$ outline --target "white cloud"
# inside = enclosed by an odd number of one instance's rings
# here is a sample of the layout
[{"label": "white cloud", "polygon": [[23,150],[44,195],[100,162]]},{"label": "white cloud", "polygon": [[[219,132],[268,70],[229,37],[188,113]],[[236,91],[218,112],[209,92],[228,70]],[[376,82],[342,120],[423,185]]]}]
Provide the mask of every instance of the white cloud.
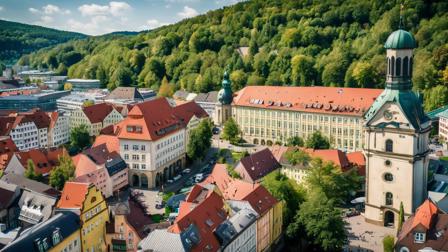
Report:
[{"label": "white cloud", "polygon": [[52,14],[61,12],[60,8],[57,6],[50,4],[47,5],[42,7],[43,12],[46,14]]},{"label": "white cloud", "polygon": [[107,15],[117,16],[121,16],[125,14],[124,12],[125,12],[131,9],[131,6],[125,2],[117,2],[113,1],[108,4],[109,5],[86,4],[79,6],[78,9],[84,17],[85,16]]},{"label": "white cloud", "polygon": [[201,0],[165,0],[165,2],[172,3],[191,3],[198,2]]},{"label": "white cloud", "polygon": [[34,14],[39,13],[39,10],[38,10],[34,8],[29,8],[28,10],[32,13]]},{"label": "white cloud", "polygon": [[45,24],[47,24],[52,23],[54,19],[52,18],[54,17],[48,16],[42,16],[41,18],[41,22]]},{"label": "white cloud", "polygon": [[182,18],[190,18],[198,15],[199,13],[194,9],[188,6],[184,6],[183,11],[182,11],[176,14]]}]

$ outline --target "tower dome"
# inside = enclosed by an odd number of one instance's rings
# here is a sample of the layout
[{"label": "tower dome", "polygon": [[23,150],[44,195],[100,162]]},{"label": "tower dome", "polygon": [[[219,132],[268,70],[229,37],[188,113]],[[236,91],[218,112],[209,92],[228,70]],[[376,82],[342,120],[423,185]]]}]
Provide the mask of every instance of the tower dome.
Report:
[{"label": "tower dome", "polygon": [[390,34],[384,46],[387,49],[412,49],[416,48],[416,42],[412,34],[409,32],[402,29],[399,29]]},{"label": "tower dome", "polygon": [[231,83],[229,79],[229,75],[227,71],[225,71],[223,78],[222,84],[222,88],[218,93],[217,98],[220,103],[224,105],[227,105],[232,103],[233,97],[231,87]]}]

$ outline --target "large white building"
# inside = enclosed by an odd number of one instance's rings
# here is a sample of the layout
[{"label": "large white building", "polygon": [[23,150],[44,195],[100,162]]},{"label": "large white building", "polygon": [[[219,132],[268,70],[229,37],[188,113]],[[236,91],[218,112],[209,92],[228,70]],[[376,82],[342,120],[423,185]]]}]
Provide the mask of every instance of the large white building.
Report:
[{"label": "large white building", "polygon": [[405,216],[410,216],[423,202],[427,197],[429,138],[431,127],[431,122],[428,116],[423,111],[421,96],[412,91],[413,50],[416,44],[412,34],[400,28],[389,36],[385,44],[387,51],[387,69],[386,88],[366,113],[365,136],[365,143],[364,152],[366,156],[366,204],[365,215],[366,221],[380,225],[397,226],[400,208],[400,204],[403,204]]},{"label": "large white building", "polygon": [[53,112],[49,112],[49,116],[51,121],[50,123],[49,132],[48,143],[49,147],[57,147],[68,142],[69,142],[70,136],[70,129],[69,120],[70,118],[68,113],[61,111],[55,111]]},{"label": "large white building", "polygon": [[137,104],[132,108],[127,117],[117,125],[118,129],[118,135],[120,146],[120,153],[128,165],[130,170],[130,184],[137,187],[150,188],[162,185],[165,181],[177,174],[184,165],[185,161],[187,127],[189,123],[197,123],[191,118],[202,118],[208,115],[198,106],[194,103],[192,105],[172,107],[164,97],[153,100]]}]

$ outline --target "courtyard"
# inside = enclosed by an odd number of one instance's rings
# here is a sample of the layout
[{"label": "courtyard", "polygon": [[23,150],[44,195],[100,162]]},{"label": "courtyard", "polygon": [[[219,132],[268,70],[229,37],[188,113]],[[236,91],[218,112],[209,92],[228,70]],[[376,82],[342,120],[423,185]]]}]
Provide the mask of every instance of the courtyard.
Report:
[{"label": "courtyard", "polygon": [[364,252],[365,251],[383,251],[383,238],[388,235],[391,235],[395,237],[396,232],[395,229],[388,227],[374,225],[366,222],[363,215],[357,215],[359,216],[347,217],[343,219],[348,223],[347,227],[348,235],[348,245],[344,249],[344,251]]}]

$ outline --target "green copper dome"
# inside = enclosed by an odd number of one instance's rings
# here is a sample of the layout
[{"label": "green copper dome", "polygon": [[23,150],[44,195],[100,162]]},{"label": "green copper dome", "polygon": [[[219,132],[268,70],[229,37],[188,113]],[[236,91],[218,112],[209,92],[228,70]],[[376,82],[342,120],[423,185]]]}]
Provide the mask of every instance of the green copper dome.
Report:
[{"label": "green copper dome", "polygon": [[223,78],[222,85],[222,89],[219,91],[217,96],[218,100],[221,104],[226,105],[231,104],[233,100],[233,97],[231,87],[231,83],[229,77],[229,75],[227,71],[225,71]]},{"label": "green copper dome", "polygon": [[395,31],[388,37],[386,42],[384,46],[387,49],[412,49],[416,48],[416,42],[412,34],[402,29],[400,29]]}]

